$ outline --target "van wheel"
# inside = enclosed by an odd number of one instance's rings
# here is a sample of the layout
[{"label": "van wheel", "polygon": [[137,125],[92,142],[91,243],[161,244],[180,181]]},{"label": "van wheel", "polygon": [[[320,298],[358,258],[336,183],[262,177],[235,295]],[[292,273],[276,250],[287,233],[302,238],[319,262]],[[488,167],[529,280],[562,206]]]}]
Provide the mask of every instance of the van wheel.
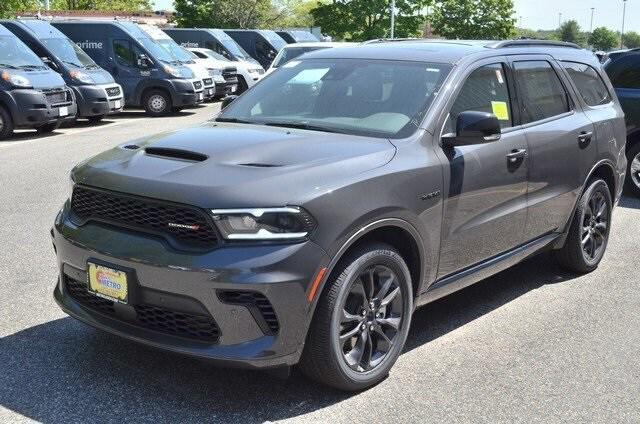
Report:
[{"label": "van wheel", "polygon": [[151,90],[145,94],[144,99],[144,107],[147,114],[154,117],[167,115],[172,109],[172,104],[170,96],[166,92],[162,90]]},{"label": "van wheel", "polygon": [[0,140],[6,139],[12,136],[14,128],[14,124],[12,118],[10,114],[4,107],[0,106]]},{"label": "van wheel", "polygon": [[564,246],[556,252],[556,256],[561,266],[573,272],[586,273],[593,271],[599,264],[605,252],[607,246],[611,223],[612,209],[612,200],[608,186],[604,180],[596,179],[591,182],[580,199],[573,218],[567,239]]},{"label": "van wheel", "polygon": [[628,164],[627,173],[627,187],[632,194],[640,198],[640,141],[631,147],[627,153]]},{"label": "van wheel", "polygon": [[314,318],[311,324],[300,365],[301,371],[313,379],[330,386],[347,391],[362,390],[383,380],[401,353],[407,337],[413,310],[413,299],[411,279],[408,267],[398,252],[391,246],[381,243],[372,243],[360,247],[344,258],[332,274],[318,302]]},{"label": "van wheel", "polygon": [[56,123],[52,123],[41,126],[36,128],[37,132],[41,134],[47,134],[52,132],[56,130],[60,127],[60,123],[58,122],[54,122]]},{"label": "van wheel", "polygon": [[90,124],[97,124],[101,122],[104,118],[106,116],[102,115],[98,115],[96,116],[92,116],[87,118]]}]

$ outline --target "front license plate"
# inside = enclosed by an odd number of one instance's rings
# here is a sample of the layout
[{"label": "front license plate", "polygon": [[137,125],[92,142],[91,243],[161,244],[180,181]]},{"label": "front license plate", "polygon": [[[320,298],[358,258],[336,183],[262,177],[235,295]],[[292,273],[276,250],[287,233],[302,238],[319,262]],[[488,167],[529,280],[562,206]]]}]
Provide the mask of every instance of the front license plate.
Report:
[{"label": "front license plate", "polygon": [[234,93],[236,92],[237,88],[237,86],[236,85],[232,85],[231,88],[231,92]]},{"label": "front license plate", "polygon": [[203,100],[203,93],[198,93],[198,100]]},{"label": "front license plate", "polygon": [[207,93],[209,94],[207,95],[214,95],[214,90],[212,89],[208,89]]},{"label": "front license plate", "polygon": [[67,116],[69,114],[68,109],[68,107],[60,107],[59,110],[59,116],[62,117]]},{"label": "front license plate", "polygon": [[88,265],[88,287],[89,291],[97,296],[110,300],[127,304],[129,295],[128,288],[128,278],[125,272],[89,262]]},{"label": "front license plate", "polygon": [[114,100],[114,108],[117,109],[121,108],[121,102],[120,100],[116,100],[115,102]]}]

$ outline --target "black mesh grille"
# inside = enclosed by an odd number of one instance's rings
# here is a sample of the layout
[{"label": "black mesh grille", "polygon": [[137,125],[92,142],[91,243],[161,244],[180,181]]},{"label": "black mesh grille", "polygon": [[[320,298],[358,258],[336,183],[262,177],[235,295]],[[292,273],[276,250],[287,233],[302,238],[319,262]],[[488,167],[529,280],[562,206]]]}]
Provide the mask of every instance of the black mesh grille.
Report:
[{"label": "black mesh grille", "polygon": [[70,93],[65,90],[57,90],[53,89],[51,90],[44,90],[43,92],[45,95],[48,104],[53,105],[57,105],[61,104],[70,103],[71,99]]},{"label": "black mesh grille", "polygon": [[276,334],[279,330],[279,323],[273,307],[264,294],[253,291],[225,290],[218,290],[218,298],[224,303],[240,305],[248,307],[257,323],[266,334]]},{"label": "black mesh grille", "polygon": [[93,220],[105,222],[126,228],[152,233],[164,237],[177,248],[212,248],[217,245],[218,239],[213,223],[202,210],[188,206],[169,204],[144,198],[105,191],[76,186],[73,193],[71,206],[73,214],[84,221]]},{"label": "black mesh grille", "polygon": [[107,94],[111,97],[119,96],[121,93],[121,91],[119,87],[110,87],[106,89]]},{"label": "black mesh grille", "polygon": [[[176,336],[211,342],[217,342],[219,335],[219,328],[211,316],[199,315],[172,310],[151,305],[142,304],[133,306],[136,312],[135,317],[130,323],[144,328]],[[70,296],[84,307],[115,317],[114,302],[95,296],[87,290],[87,284],[65,276],[66,289]]]}]

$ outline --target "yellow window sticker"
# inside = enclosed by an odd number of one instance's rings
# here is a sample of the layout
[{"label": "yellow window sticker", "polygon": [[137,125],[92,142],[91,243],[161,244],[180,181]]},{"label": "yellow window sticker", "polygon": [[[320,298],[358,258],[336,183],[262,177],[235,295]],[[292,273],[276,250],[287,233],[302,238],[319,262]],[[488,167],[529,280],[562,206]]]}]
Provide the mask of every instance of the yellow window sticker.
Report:
[{"label": "yellow window sticker", "polygon": [[491,103],[493,112],[496,116],[498,120],[509,120],[509,113],[508,109],[507,102],[496,101],[492,101]]}]

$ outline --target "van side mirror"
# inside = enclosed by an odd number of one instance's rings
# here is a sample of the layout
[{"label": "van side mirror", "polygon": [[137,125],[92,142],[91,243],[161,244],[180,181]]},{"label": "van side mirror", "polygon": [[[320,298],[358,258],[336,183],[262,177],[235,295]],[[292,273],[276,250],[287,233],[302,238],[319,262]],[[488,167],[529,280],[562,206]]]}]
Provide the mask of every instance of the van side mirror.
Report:
[{"label": "van side mirror", "polygon": [[491,113],[476,111],[464,111],[458,115],[456,123],[456,133],[443,136],[443,144],[447,146],[458,146],[480,144],[497,141],[501,138],[501,129],[500,124],[496,116]]},{"label": "van side mirror", "polygon": [[235,100],[238,96],[236,95],[228,95],[222,100],[221,109],[221,110],[224,109]]},{"label": "van side mirror", "polygon": [[151,66],[152,64],[151,60],[144,54],[140,54],[138,57],[137,62],[138,66],[143,68],[147,68]]},{"label": "van side mirror", "polygon": [[55,62],[51,60],[52,59],[47,56],[44,56],[40,58],[44,63],[52,69],[57,72],[59,71],[58,67]]}]

